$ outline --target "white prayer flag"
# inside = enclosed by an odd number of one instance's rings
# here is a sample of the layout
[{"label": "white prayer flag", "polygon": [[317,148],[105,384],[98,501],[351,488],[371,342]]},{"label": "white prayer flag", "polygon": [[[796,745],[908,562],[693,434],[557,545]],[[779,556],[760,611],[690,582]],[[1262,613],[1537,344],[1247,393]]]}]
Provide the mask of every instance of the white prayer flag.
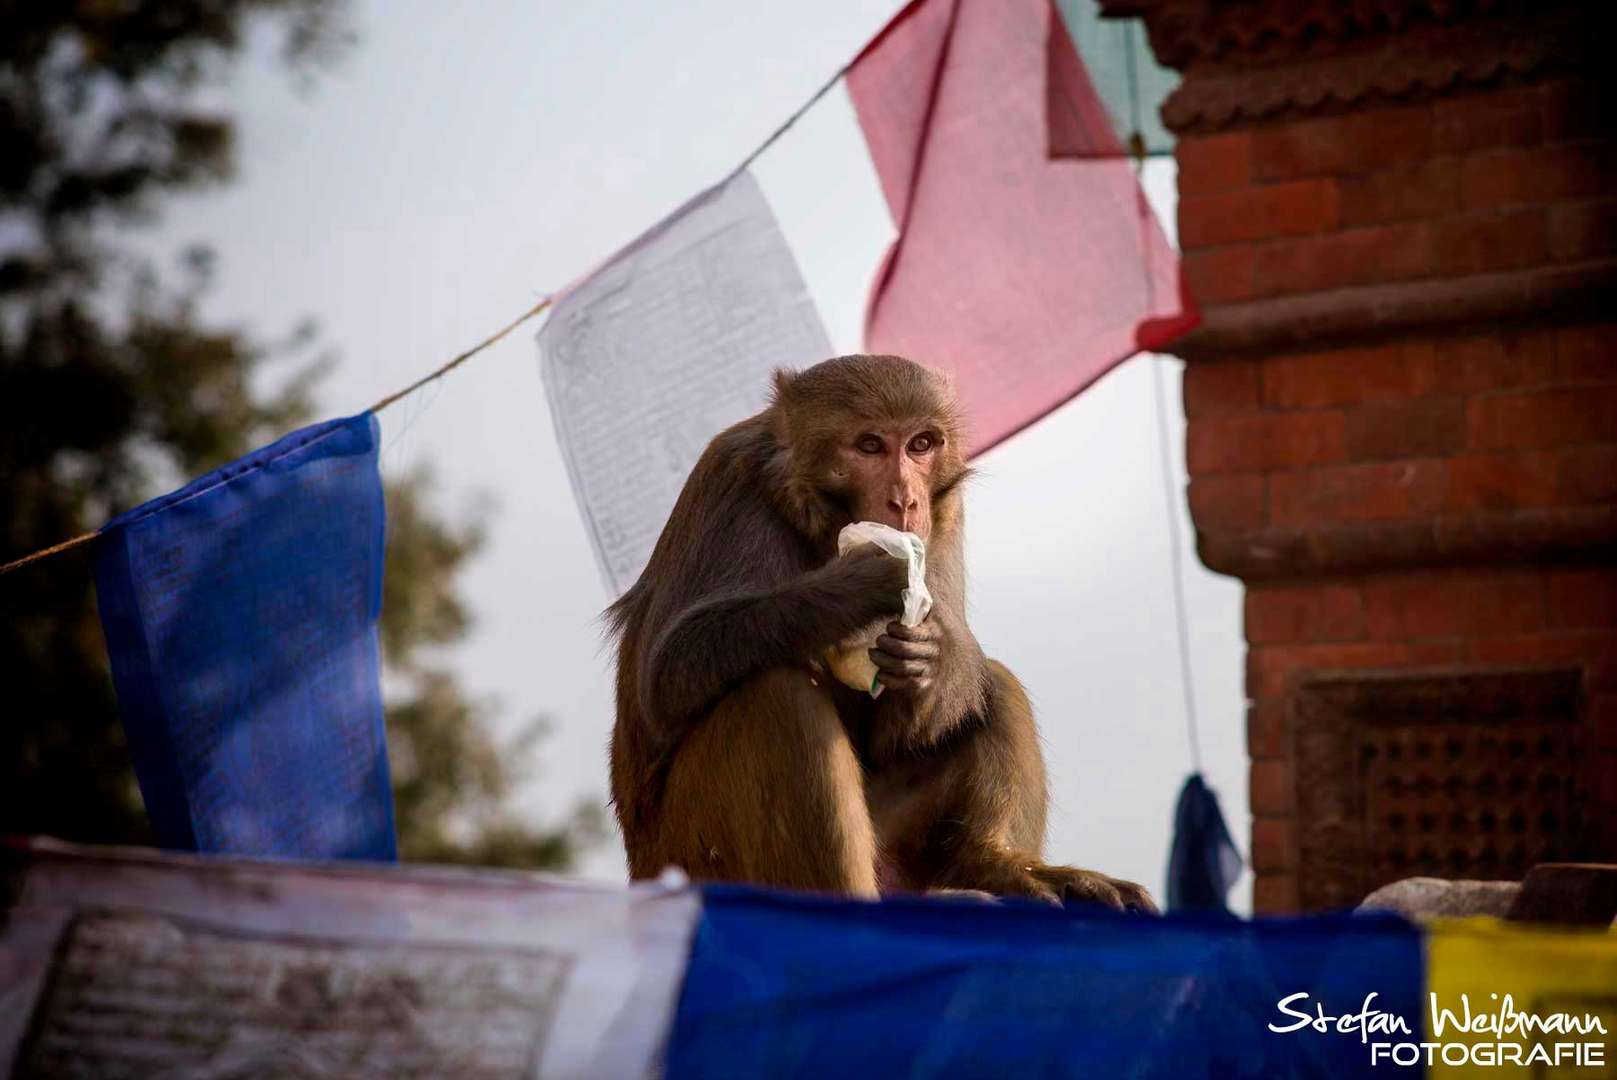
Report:
[{"label": "white prayer flag", "polygon": [[831,345],[790,249],[755,179],[746,171],[698,195],[559,298],[538,336],[542,377],[564,459],[603,574],[614,596],[634,584],[692,467],[713,436],[765,406],[771,369],[804,367],[831,356]]},{"label": "white prayer flag", "polygon": [[0,1076],[473,1076],[514,1080],[575,1080],[658,1076],[702,898],[677,875],[624,889],[533,874],[444,867],[235,859],[133,849],[91,848],[38,840],[0,848],[0,871],[12,888],[0,906]]}]

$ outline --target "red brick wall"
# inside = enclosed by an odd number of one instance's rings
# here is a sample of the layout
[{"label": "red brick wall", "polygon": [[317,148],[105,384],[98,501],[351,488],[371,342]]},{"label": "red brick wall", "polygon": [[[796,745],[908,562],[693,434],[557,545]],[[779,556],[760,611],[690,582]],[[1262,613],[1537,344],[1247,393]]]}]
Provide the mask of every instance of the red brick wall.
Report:
[{"label": "red brick wall", "polygon": [[1304,671],[1467,666],[1552,665],[1582,667],[1591,734],[1589,817],[1600,834],[1617,837],[1617,568],[1502,568],[1495,570],[1441,570],[1351,577],[1322,583],[1250,585],[1245,602],[1248,712],[1247,745],[1251,761],[1252,860],[1256,876],[1254,903],[1259,910],[1286,911],[1295,908],[1297,851],[1286,696],[1288,681]]},{"label": "red brick wall", "polygon": [[1617,252],[1617,148],[1607,136],[1595,86],[1563,80],[1540,86],[1491,91],[1436,102],[1270,124],[1207,136],[1182,135],[1179,142],[1179,232],[1190,287],[1203,303],[1222,303],[1374,283],[1453,276],[1577,261]]},{"label": "red brick wall", "polygon": [[1426,336],[1372,346],[1188,364],[1184,384],[1190,500],[1198,529],[1214,533],[1501,512],[1527,508],[1608,504],[1617,501],[1617,323]]},{"label": "red brick wall", "polygon": [[[1475,518],[1617,504],[1617,323],[1563,325],[1520,323],[1385,334],[1360,345],[1193,359],[1185,373],[1189,502],[1200,537],[1294,535],[1403,522],[1437,522],[1456,530]],[[1565,81],[1323,117],[1279,120],[1179,140],[1179,230],[1190,286],[1208,308],[1365,285],[1489,274],[1617,256],[1617,152],[1589,86]],[[1617,839],[1617,552],[1590,562],[1547,562],[1501,550],[1496,565],[1404,569],[1398,552],[1387,552],[1388,571],[1249,581],[1245,612],[1254,908],[1284,912],[1297,906],[1297,826],[1285,694],[1289,679],[1312,670],[1549,664],[1581,667],[1593,733],[1591,819]]]}]

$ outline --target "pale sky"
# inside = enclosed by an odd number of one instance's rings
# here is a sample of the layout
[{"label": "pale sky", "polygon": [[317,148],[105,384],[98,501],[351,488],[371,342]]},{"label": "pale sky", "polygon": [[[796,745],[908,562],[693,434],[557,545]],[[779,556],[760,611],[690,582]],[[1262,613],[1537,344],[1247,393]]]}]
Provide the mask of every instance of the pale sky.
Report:
[{"label": "pale sky", "polygon": [[[161,254],[204,241],[219,251],[219,285],[204,308],[211,317],[274,337],[312,316],[341,359],[319,394],[329,415],[354,413],[497,329],[544,294],[574,279],[733,166],[886,22],[900,0],[700,0],[674,5],[635,0],[559,3],[507,0],[451,5],[422,0],[367,0],[356,5],[358,45],[334,71],[300,92],[261,41],[226,90],[239,116],[239,179],[219,192],[174,202],[149,242]],[[1248,827],[1239,586],[1196,562],[1185,508],[1178,361],[1136,357],[1073,402],[984,457],[967,505],[971,624],[986,650],[1019,673],[1039,711],[1054,798],[1046,857],[1138,880],[1162,895],[1174,798],[1190,766],[1174,632],[1169,534],[1149,364],[1163,363],[1171,432],[1205,770],[1243,851]],[[555,722],[522,805],[538,816],[556,816],[580,797],[606,799],[606,747],[612,719],[611,660],[596,619],[608,601],[556,445],[538,374],[533,324],[382,416],[385,474],[428,463],[437,471],[441,506],[452,513],[493,496],[490,544],[461,578],[477,626],[446,659],[471,695],[497,700],[501,731],[543,712]],[[755,166],[839,351],[858,351],[862,299],[891,227],[847,100],[839,88]],[[1147,191],[1172,229],[1172,163],[1151,163]],[[624,861],[616,838],[580,867],[591,878],[623,879]],[[1249,910],[1249,874],[1231,894],[1238,910]]]}]

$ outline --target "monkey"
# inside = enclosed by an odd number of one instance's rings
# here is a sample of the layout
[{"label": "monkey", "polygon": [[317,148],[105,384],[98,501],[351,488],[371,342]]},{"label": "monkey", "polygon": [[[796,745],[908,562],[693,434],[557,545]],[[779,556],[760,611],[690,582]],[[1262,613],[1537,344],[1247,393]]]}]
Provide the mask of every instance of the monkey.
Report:
[{"label": "monkey", "polygon": [[[903,892],[967,892],[1050,902],[1084,901],[1153,913],[1157,908],[1142,886],[1092,871],[1042,861],[1048,794],[1044,761],[1029,697],[1008,667],[986,656],[966,622],[963,547],[963,418],[951,383],[939,374],[896,355],[847,355],[794,372],[776,370],[768,407],[716,435],[693,467],[640,577],[605,613],[617,642],[616,717],[610,744],[611,789],[633,879],[653,877],[672,864],[696,880],[729,881],[863,898]],[[922,537],[933,609],[916,627],[897,622],[908,564],[868,544],[835,558],[838,530],[860,519],[880,522]],[[823,653],[873,626],[883,627],[870,653],[884,691],[876,698],[845,686],[824,670]]]}]

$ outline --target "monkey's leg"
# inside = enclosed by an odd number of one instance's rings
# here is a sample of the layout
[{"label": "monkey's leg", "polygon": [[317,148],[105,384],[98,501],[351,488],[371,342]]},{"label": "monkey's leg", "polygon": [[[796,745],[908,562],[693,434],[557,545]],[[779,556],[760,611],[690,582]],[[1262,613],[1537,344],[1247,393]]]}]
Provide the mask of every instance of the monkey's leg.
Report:
[{"label": "monkey's leg", "polygon": [[1153,912],[1157,909],[1142,886],[1093,871],[1044,863],[1042,856],[1047,802],[1045,771],[1031,706],[1020,683],[1002,664],[989,660],[991,684],[984,725],[945,751],[928,780],[936,801],[919,846],[911,848],[928,887],[978,889],[1000,896],[1020,896],[1055,902],[1079,900]]},{"label": "monkey's leg", "polygon": [[830,892],[872,898],[877,897],[875,836],[864,796],[861,768],[828,691],[805,671],[778,667],[753,678],[729,695],[691,730],[676,753],[663,796],[658,837],[664,862],[678,865],[695,879],[740,881],[792,889]]}]

